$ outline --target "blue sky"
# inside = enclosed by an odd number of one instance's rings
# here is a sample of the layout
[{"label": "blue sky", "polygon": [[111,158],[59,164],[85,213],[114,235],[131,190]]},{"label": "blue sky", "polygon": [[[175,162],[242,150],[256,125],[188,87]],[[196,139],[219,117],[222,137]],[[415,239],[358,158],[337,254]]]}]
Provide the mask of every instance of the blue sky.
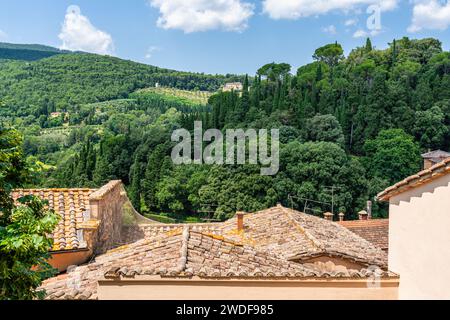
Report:
[{"label": "blue sky", "polygon": [[[370,36],[374,45],[383,49],[392,39],[407,36],[414,38],[435,37],[443,41],[445,50],[449,50],[450,28],[450,2],[442,0],[222,0],[11,0],[0,0],[0,41],[16,43],[38,43],[68,49],[103,53],[172,69],[210,73],[253,73],[263,64],[274,61],[290,63],[294,68],[309,62],[314,51],[319,46],[336,41],[342,44],[347,54],[353,47],[364,44],[366,36]],[[368,28],[366,20],[376,23],[379,11],[382,24],[372,24]],[[367,14],[369,5],[373,9]]]}]

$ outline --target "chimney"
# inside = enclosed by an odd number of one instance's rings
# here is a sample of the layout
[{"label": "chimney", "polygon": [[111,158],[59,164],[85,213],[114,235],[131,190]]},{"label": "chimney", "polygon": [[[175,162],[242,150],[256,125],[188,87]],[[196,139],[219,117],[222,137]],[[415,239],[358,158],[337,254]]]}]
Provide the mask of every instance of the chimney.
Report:
[{"label": "chimney", "polygon": [[359,220],[368,220],[368,213],[364,210],[363,210],[358,213],[359,217]]},{"label": "chimney", "polygon": [[423,163],[424,170],[430,169],[433,165],[434,165],[432,161],[428,159],[424,159],[424,165]]},{"label": "chimney", "polygon": [[368,200],[370,201],[367,201],[367,211],[369,221],[371,218],[372,220],[372,201]]},{"label": "chimney", "polygon": [[331,221],[333,221],[333,213],[329,212],[325,212],[324,215],[324,219]]},{"label": "chimney", "polygon": [[343,212],[341,212],[337,215],[339,216],[339,220],[340,222],[344,221],[345,215]]},{"label": "chimney", "polygon": [[244,230],[244,217],[245,213],[243,212],[238,212],[236,213],[237,219],[237,229],[239,232]]}]

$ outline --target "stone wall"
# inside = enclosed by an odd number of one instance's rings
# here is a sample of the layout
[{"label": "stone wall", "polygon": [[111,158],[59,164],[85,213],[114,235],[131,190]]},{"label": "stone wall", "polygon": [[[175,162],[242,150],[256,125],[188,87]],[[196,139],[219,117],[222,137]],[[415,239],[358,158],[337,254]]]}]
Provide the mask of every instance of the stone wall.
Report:
[{"label": "stone wall", "polygon": [[116,180],[110,182],[92,194],[91,195],[89,200],[90,206],[90,220],[97,220],[99,224],[94,234],[91,235],[91,245],[95,254],[100,254],[115,247],[121,243],[121,233],[123,222],[123,212],[124,204],[128,202],[128,199],[122,183],[120,180]]}]

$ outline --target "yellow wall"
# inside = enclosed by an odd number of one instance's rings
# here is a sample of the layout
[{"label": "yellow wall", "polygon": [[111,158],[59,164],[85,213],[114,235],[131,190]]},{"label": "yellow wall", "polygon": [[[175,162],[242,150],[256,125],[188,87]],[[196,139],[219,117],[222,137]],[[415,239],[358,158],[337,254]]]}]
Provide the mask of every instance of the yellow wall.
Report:
[{"label": "yellow wall", "polygon": [[51,257],[48,261],[49,264],[60,272],[66,271],[69,266],[80,265],[87,262],[92,254],[92,250],[73,250],[62,252],[51,252]]},{"label": "yellow wall", "polygon": [[334,300],[370,299],[377,300],[382,299],[393,300],[398,298],[398,279],[383,280],[380,288],[368,288],[366,280],[305,280],[301,281],[295,280],[276,281],[262,280],[257,281],[245,280],[169,280],[137,281],[100,281],[98,291],[99,300],[121,300],[125,299],[136,300],[262,300],[313,300],[317,299]]}]

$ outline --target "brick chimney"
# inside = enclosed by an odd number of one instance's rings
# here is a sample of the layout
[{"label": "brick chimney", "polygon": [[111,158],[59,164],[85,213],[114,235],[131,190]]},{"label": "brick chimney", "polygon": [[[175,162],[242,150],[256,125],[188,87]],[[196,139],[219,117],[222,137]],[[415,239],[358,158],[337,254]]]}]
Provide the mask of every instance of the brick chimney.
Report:
[{"label": "brick chimney", "polygon": [[238,212],[236,213],[237,221],[237,229],[239,232],[244,230],[244,218],[245,212]]},{"label": "brick chimney", "polygon": [[367,211],[363,210],[358,213],[359,219],[360,220],[368,220],[368,215]]},{"label": "brick chimney", "polygon": [[326,212],[322,215],[324,215],[324,219],[331,221],[333,221],[333,214],[330,212]]},{"label": "brick chimney", "polygon": [[337,215],[339,216],[339,221],[342,222],[344,221],[345,215],[343,212],[341,212]]}]

